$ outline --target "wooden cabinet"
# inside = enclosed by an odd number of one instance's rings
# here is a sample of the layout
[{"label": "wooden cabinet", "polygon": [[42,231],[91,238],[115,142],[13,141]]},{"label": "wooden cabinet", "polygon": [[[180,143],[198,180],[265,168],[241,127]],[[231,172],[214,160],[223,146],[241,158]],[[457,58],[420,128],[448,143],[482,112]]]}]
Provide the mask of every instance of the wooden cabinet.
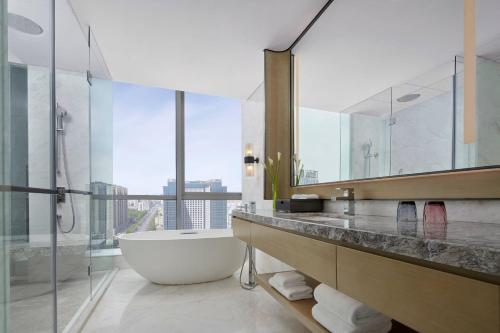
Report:
[{"label": "wooden cabinet", "polygon": [[463,332],[500,333],[500,286],[373,254],[344,247],[255,223],[233,218],[233,227],[235,236],[262,251],[280,260],[320,282],[325,283],[354,298],[378,310],[404,324],[420,332],[448,332],[459,333]]},{"label": "wooden cabinet", "polygon": [[239,239],[249,244],[250,244],[251,223],[247,221],[232,217],[232,227],[234,236]]},{"label": "wooden cabinet", "polygon": [[298,235],[291,233],[252,223],[251,226],[251,244],[256,248],[278,259],[317,280],[325,283],[335,288],[336,286],[336,246],[333,244]]},{"label": "wooden cabinet", "polygon": [[499,305],[500,297],[499,286],[427,268],[339,246],[337,250],[337,286],[338,290],[421,332],[451,332],[455,333],[464,332],[496,332],[500,332],[500,312]]}]

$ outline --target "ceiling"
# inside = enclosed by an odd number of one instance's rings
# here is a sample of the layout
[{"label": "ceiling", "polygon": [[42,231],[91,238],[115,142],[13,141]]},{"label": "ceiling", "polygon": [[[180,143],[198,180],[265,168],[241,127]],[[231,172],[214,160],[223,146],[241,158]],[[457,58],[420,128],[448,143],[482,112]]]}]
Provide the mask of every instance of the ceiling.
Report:
[{"label": "ceiling", "polygon": [[[109,73],[104,65],[98,50],[94,43],[90,53],[92,61],[89,61],[89,51],[86,33],[75,16],[69,3],[65,0],[55,0],[56,27],[55,32],[55,61],[57,69],[81,73],[85,73],[91,63],[93,76],[109,78]],[[49,68],[50,64],[51,40],[51,24],[50,0],[19,0],[8,2],[8,12],[21,15],[33,21],[44,30],[40,35],[30,35],[9,27],[8,34],[8,50],[9,62],[39,66]]]},{"label": "ceiling", "polygon": [[[415,91],[423,96],[412,103],[394,104],[394,111],[423,101],[450,90],[450,80],[454,70],[453,57],[463,54],[463,1],[451,0],[423,0],[417,1],[397,0],[377,1],[355,0],[335,0],[293,50],[298,61],[296,70],[300,78],[296,85],[299,92],[300,105],[308,108],[342,112],[362,112],[366,114],[380,115],[389,110],[382,94],[393,86],[393,99]],[[500,2],[496,0],[478,0],[477,5],[477,42],[479,55],[495,58],[500,54],[500,26],[497,21],[500,16]]]},{"label": "ceiling", "polygon": [[263,50],[267,48],[278,50],[287,48],[307,25],[326,2],[322,0],[207,0],[203,1],[197,0],[69,0],[81,24],[91,26],[100,49],[114,80],[235,98],[246,99],[263,80]]}]

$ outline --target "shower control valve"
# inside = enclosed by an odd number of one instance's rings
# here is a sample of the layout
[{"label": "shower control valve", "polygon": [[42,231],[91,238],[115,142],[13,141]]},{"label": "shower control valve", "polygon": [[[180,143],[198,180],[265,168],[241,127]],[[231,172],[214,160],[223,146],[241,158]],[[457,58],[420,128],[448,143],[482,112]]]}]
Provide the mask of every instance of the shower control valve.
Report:
[{"label": "shower control valve", "polygon": [[57,192],[56,202],[59,203],[65,203],[66,198],[66,191],[65,187],[58,187],[56,188]]}]

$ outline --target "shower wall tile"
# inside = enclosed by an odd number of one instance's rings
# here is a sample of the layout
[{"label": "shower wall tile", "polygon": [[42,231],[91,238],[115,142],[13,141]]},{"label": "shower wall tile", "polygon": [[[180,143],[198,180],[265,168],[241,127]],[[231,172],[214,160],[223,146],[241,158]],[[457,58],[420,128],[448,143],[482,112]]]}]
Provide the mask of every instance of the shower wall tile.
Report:
[{"label": "shower wall tile", "polygon": [[[89,88],[84,74],[64,71],[57,71],[57,101],[68,111],[69,115],[65,124],[65,135],[67,150],[67,157],[70,177],[74,189],[88,190],[90,180],[89,121]],[[28,140],[29,186],[34,187],[46,188],[50,187],[50,147],[49,143],[50,123],[50,91],[49,86],[50,80],[48,68],[33,66],[28,66]],[[47,238],[50,233],[50,224],[46,222],[50,220],[50,205],[39,200],[30,200],[29,213],[29,227],[31,238],[36,235],[46,235]],[[73,234],[80,234],[83,238],[89,234],[89,206],[80,199],[75,198],[75,210],[76,226]],[[72,220],[71,205],[62,205],[58,209],[58,214],[62,215],[63,227],[68,230]],[[57,186],[67,186],[64,170],[61,163],[63,173],[57,176]],[[65,235],[63,239],[69,237]]]}]

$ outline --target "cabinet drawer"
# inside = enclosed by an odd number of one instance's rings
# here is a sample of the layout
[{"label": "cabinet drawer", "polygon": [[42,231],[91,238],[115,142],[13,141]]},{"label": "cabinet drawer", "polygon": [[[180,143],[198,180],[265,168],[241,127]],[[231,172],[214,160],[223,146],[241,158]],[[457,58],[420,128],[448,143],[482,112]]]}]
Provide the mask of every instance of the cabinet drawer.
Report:
[{"label": "cabinet drawer", "polygon": [[232,217],[232,227],[234,236],[247,243],[250,243],[251,239],[250,240],[251,228],[251,223],[247,221]]},{"label": "cabinet drawer", "polygon": [[337,251],[337,284],[338,290],[368,305],[421,332],[493,332],[498,333],[500,328],[499,319],[500,311],[499,307],[500,299],[499,286],[403,262],[338,246]]},{"label": "cabinet drawer", "polygon": [[319,281],[327,284],[335,288],[336,286],[336,246],[332,244],[324,242],[287,232],[256,224],[251,224],[251,235],[252,245],[262,251],[278,259],[304,273]]}]

